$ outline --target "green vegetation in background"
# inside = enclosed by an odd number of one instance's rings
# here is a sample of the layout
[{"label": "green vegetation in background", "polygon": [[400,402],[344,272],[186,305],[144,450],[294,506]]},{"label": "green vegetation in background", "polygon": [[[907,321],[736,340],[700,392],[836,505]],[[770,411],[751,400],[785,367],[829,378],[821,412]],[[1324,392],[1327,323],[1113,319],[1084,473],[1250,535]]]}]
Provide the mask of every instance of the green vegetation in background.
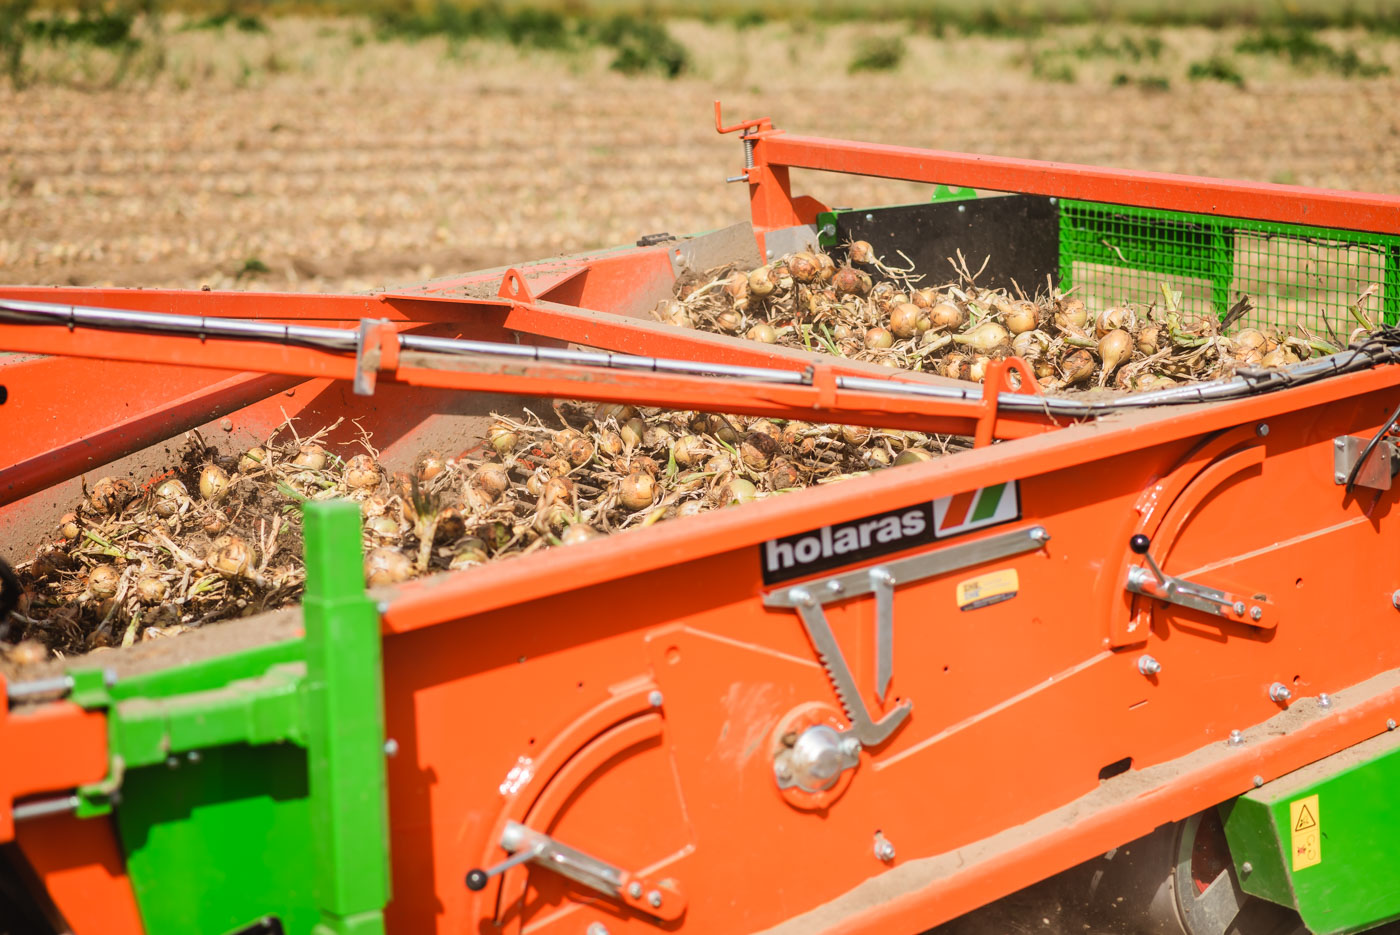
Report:
[{"label": "green vegetation in background", "polygon": [[898,36],[874,37],[865,39],[858,45],[854,56],[848,67],[848,73],[854,73],[865,71],[890,71],[896,69],[904,59],[906,52],[904,40]]},{"label": "green vegetation in background", "polygon": [[1244,85],[1244,78],[1231,60],[1218,53],[1208,59],[1192,62],[1188,69],[1188,77],[1194,81],[1209,80],[1232,84],[1241,89]]},{"label": "green vegetation in background", "polygon": [[1294,28],[1286,31],[1266,30],[1241,40],[1235,45],[1235,51],[1244,54],[1285,58],[1294,66],[1327,70],[1349,77],[1372,77],[1390,73],[1390,68],[1382,63],[1362,61],[1354,48],[1349,46],[1340,51],[1303,29]]}]

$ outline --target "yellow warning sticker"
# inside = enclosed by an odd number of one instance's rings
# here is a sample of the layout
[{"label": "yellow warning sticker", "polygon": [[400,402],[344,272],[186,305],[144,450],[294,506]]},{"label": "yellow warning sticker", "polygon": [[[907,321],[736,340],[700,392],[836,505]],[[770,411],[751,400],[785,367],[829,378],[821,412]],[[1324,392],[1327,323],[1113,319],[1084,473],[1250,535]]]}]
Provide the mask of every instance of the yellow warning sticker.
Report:
[{"label": "yellow warning sticker", "polygon": [[956,587],[956,598],[959,608],[964,611],[975,609],[1008,600],[1016,596],[1019,588],[1018,572],[1014,569],[1004,569],[961,582]]},{"label": "yellow warning sticker", "polygon": [[1315,794],[1290,803],[1290,817],[1292,860],[1292,870],[1297,871],[1321,863],[1319,795]]}]

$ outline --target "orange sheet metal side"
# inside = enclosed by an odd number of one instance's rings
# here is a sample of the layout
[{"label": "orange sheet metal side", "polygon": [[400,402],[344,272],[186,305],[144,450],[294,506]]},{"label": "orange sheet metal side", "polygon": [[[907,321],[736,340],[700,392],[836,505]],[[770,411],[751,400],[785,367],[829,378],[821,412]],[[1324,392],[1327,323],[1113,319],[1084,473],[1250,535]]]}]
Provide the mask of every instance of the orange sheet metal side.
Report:
[{"label": "orange sheet metal side", "polygon": [[70,926],[74,935],[142,935],[144,929],[113,828],[109,819],[80,819],[66,815],[56,815],[20,823],[17,841],[26,858],[45,885],[54,903]]},{"label": "orange sheet metal side", "polygon": [[[652,678],[664,697],[662,741],[621,753],[586,779],[548,829],[562,841],[633,871],[674,876],[690,900],[680,931],[754,931],[814,909],[869,880],[899,881],[915,861],[963,848],[1042,816],[1096,790],[1101,768],[1128,757],[1136,793],[1115,808],[1031,835],[997,866],[946,863],[906,893],[886,918],[869,906],[844,919],[849,931],[916,931],[1141,833],[1143,827],[1240,793],[1255,771],[1265,780],[1383,729],[1385,716],[1399,716],[1393,696],[1309,718],[1307,697],[1324,690],[1347,699],[1351,687],[1400,665],[1390,593],[1399,583],[1390,565],[1360,557],[1395,554],[1400,527],[1386,521],[1400,490],[1347,497],[1332,481],[1332,437],[1374,431],[1394,404],[1393,389],[1311,406],[1316,394],[1384,388],[1396,379],[1392,368],[1326,388],[1061,432],[642,531],[536,561],[532,558],[403,588],[386,615],[385,673],[388,726],[401,751],[389,764],[395,893],[388,917],[392,931],[489,931],[490,915],[533,932],[576,932],[597,920],[613,931],[655,932],[648,918],[534,870],[522,902],[496,908],[493,892],[467,892],[462,874],[505,856],[491,837],[505,799],[534,773],[537,751],[621,686]],[[772,779],[772,751],[781,721],[806,704],[835,704],[835,696],[794,612],[762,607],[758,541],[986,486],[1019,479],[1021,524],[1040,523],[1053,537],[1042,550],[899,586],[895,599],[894,675],[888,705],[912,700],[910,721],[882,747],[867,751],[844,793],[823,812],[800,812],[785,802]],[[1266,594],[1279,614],[1277,628],[1264,632],[1182,608],[1158,608],[1147,644],[1124,653],[1105,648],[1110,625],[1130,610],[1126,591],[1104,617],[1089,608],[1099,574],[1121,566],[1142,490],[1172,470],[1206,431],[1234,427],[1266,413],[1269,434],[1246,434],[1243,444],[1264,446],[1264,463],[1227,479],[1180,530],[1169,559],[1179,573],[1227,568],[1232,582]],[[1161,767],[1280,714],[1266,692],[1273,680],[1295,686],[1297,735],[1263,732],[1218,769],[1189,772]],[[864,597],[826,610],[868,706],[876,712],[872,602]],[[960,611],[957,584],[997,570],[1017,573],[1014,598]],[[877,829],[899,850],[892,868],[872,854]],[[1161,661],[1162,673],[1148,680],[1135,667],[1142,650]]]}]

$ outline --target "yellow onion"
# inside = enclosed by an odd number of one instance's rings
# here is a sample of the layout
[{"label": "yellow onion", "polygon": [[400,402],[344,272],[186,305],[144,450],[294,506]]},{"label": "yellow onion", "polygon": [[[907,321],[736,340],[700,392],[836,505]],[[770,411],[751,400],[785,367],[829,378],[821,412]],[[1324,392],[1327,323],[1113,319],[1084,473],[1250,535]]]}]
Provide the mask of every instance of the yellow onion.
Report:
[{"label": "yellow onion", "polygon": [[744,318],[741,312],[732,309],[720,312],[716,317],[716,323],[722,330],[731,334],[736,334],[743,330],[744,322]]},{"label": "yellow onion", "polygon": [[938,330],[957,331],[967,322],[967,314],[959,307],[949,303],[941,303],[930,308],[929,317],[933,327]]},{"label": "yellow onion", "polygon": [[629,405],[621,403],[602,402],[597,404],[594,408],[592,417],[595,422],[602,424],[611,419],[620,425],[625,423],[629,420],[637,417],[637,412],[635,408]]},{"label": "yellow onion", "polygon": [[621,426],[620,434],[625,446],[629,448],[634,448],[643,443],[647,425],[639,418],[632,418]]},{"label": "yellow onion", "polygon": [[863,446],[871,437],[871,430],[868,426],[847,424],[840,427],[840,435],[846,443],[854,447]]},{"label": "yellow onion", "polygon": [[849,267],[841,267],[834,272],[832,279],[832,285],[838,296],[863,296],[869,293],[872,287],[872,282],[868,274]]},{"label": "yellow onion", "polygon": [[928,287],[913,291],[910,297],[910,301],[915,305],[922,309],[930,309],[936,306],[939,302],[940,297],[937,291]]},{"label": "yellow onion", "polygon": [[865,265],[873,264],[876,260],[872,245],[860,239],[851,243],[848,250],[848,258],[853,263]]},{"label": "yellow onion", "polygon": [[453,548],[453,554],[448,567],[454,570],[485,563],[488,559],[487,547],[484,541],[476,537],[467,537],[458,542]]},{"label": "yellow onion", "polygon": [[205,514],[201,524],[204,531],[210,535],[216,536],[222,534],[228,526],[229,521],[227,516],[222,510],[212,509]]},{"label": "yellow onion", "polygon": [[1149,356],[1159,351],[1160,333],[1160,327],[1149,322],[1140,327],[1136,334],[1136,347],[1139,353],[1145,356]]},{"label": "yellow onion", "polygon": [[897,338],[910,338],[919,332],[920,321],[926,317],[923,310],[918,306],[909,302],[904,302],[894,306],[890,313],[890,322],[889,329]]},{"label": "yellow onion", "polygon": [[435,450],[429,449],[420,453],[414,467],[414,471],[420,483],[426,483],[441,474],[446,468],[446,463],[442,454]]},{"label": "yellow onion", "polygon": [[1051,341],[1050,336],[1043,331],[1035,330],[1029,330],[1015,335],[1011,342],[1013,353],[1029,361],[1033,361],[1042,356],[1048,351]]},{"label": "yellow onion", "polygon": [[983,354],[979,354],[974,356],[968,370],[967,378],[975,382],[982,382],[985,377],[987,369],[992,359],[988,356]]},{"label": "yellow onion", "polygon": [[345,466],[343,478],[347,487],[358,489],[371,489],[377,487],[382,479],[382,473],[372,457],[367,454],[360,454],[349,459]]},{"label": "yellow onion", "polygon": [[210,568],[227,578],[236,578],[248,572],[252,564],[253,558],[252,550],[244,539],[238,536],[228,535],[217,538],[206,558],[206,562]]},{"label": "yellow onion", "polygon": [[789,256],[786,261],[786,265],[790,271],[793,279],[804,284],[810,284],[818,279],[820,272],[820,268],[815,257],[811,253],[799,252]]},{"label": "yellow onion", "polygon": [[753,471],[766,471],[774,459],[781,451],[780,443],[770,435],[760,432],[750,431],[740,446],[740,456],[743,463]]},{"label": "yellow onion", "polygon": [[777,292],[786,292],[792,289],[794,282],[789,269],[785,264],[773,264],[769,269],[768,276]]},{"label": "yellow onion", "polygon": [[782,427],[781,440],[789,446],[797,446],[808,440],[808,435],[812,430],[812,426],[808,423],[797,420],[790,420]]},{"label": "yellow onion", "polygon": [[750,294],[757,297],[765,297],[773,293],[776,287],[769,274],[771,270],[770,266],[764,265],[750,272],[748,276],[748,286]]},{"label": "yellow onion", "polygon": [[836,268],[833,260],[826,253],[818,251],[815,256],[819,269],[818,282],[827,283],[831,281]]},{"label": "yellow onion", "polygon": [[671,448],[671,454],[678,466],[685,468],[692,467],[702,460],[706,452],[705,440],[697,436],[688,434],[682,436],[675,441]]},{"label": "yellow onion", "polygon": [[585,542],[601,537],[603,534],[590,525],[583,523],[572,523],[566,527],[559,537],[562,545],[573,545]]},{"label": "yellow onion", "polygon": [[651,449],[669,448],[675,436],[666,425],[662,424],[648,425],[643,434],[643,446]]},{"label": "yellow onion", "polygon": [[1033,303],[1026,301],[1015,301],[1005,308],[1002,314],[1002,318],[1008,330],[1013,336],[1032,331],[1039,326],[1039,311]]},{"label": "yellow onion", "polygon": [[555,476],[549,478],[543,485],[539,498],[539,506],[544,507],[560,504],[568,504],[572,499],[575,492],[573,483],[568,477]]},{"label": "yellow onion", "polygon": [[748,427],[749,432],[759,432],[770,436],[775,440],[782,441],[782,431],[773,423],[767,419],[763,418],[758,418],[751,422]]},{"label": "yellow onion", "polygon": [[97,513],[114,514],[120,512],[135,495],[135,488],[130,482],[122,478],[102,477],[93,486],[89,492],[90,504]]},{"label": "yellow onion", "polygon": [[327,462],[327,452],[318,444],[307,444],[300,447],[292,462],[293,466],[309,470],[318,471],[323,470]]},{"label": "yellow onion", "polygon": [[1270,349],[1266,347],[1268,340],[1262,332],[1256,329],[1243,329],[1234,335],[1232,340],[1238,352],[1258,351],[1262,355]]},{"label": "yellow onion", "polygon": [[644,472],[654,477],[660,469],[660,465],[652,458],[646,455],[639,454],[635,454],[628,461],[626,468],[628,473]]},{"label": "yellow onion", "polygon": [[487,430],[487,439],[492,448],[501,456],[505,456],[513,451],[518,441],[518,433],[506,423],[497,421],[492,423]]},{"label": "yellow onion", "polygon": [[1092,376],[1096,367],[1094,358],[1088,350],[1082,349],[1077,349],[1063,356],[1061,363],[1061,381],[1064,386],[1071,386],[1087,380]]},{"label": "yellow onion", "polygon": [[615,456],[621,453],[624,449],[622,438],[618,433],[605,429],[597,432],[597,441],[598,447],[605,455]]},{"label": "yellow onion", "polygon": [[1281,368],[1299,362],[1299,358],[1286,346],[1279,346],[1265,354],[1261,360],[1261,365],[1270,368]]},{"label": "yellow onion", "polygon": [[1058,300],[1055,321],[1056,326],[1064,330],[1080,331],[1087,326],[1089,314],[1085,305],[1080,299],[1073,297],[1066,297]]},{"label": "yellow onion", "polygon": [[769,487],[775,490],[780,490],[798,487],[802,485],[802,472],[788,460],[783,458],[778,458],[772,464],[765,476]]},{"label": "yellow onion", "polygon": [[1115,329],[1106,333],[1098,342],[1098,350],[1102,365],[1101,385],[1121,363],[1130,359],[1134,348],[1133,338],[1125,331],[1121,329]]},{"label": "yellow onion", "polygon": [[64,539],[73,540],[77,538],[80,534],[80,529],[77,514],[72,512],[64,514],[59,521],[59,530],[60,534]]},{"label": "yellow onion", "polygon": [[757,495],[757,490],[751,482],[740,478],[732,478],[720,489],[718,500],[721,506],[727,506],[745,503],[755,499]]},{"label": "yellow onion", "polygon": [[169,517],[175,515],[179,510],[181,506],[188,498],[188,490],[184,484],[177,479],[170,479],[163,482],[157,487],[152,507],[156,514],[163,517]]},{"label": "yellow onion", "polygon": [[230,483],[230,479],[227,473],[220,467],[211,463],[204,465],[200,472],[198,485],[202,498],[210,501],[214,501],[221,497]]},{"label": "yellow onion", "polygon": [[968,346],[979,353],[988,354],[1002,345],[1008,343],[1009,335],[1006,328],[996,322],[986,321],[967,332],[953,335],[953,339],[956,343]]},{"label": "yellow onion", "polygon": [[894,466],[902,466],[934,460],[934,456],[931,452],[918,448],[906,448],[895,457],[893,463]]},{"label": "yellow onion", "polygon": [[112,565],[100,564],[93,567],[87,576],[86,583],[87,590],[93,597],[102,600],[113,597],[118,589],[121,575]]},{"label": "yellow onion", "polygon": [[891,332],[882,327],[877,326],[869,329],[865,334],[864,339],[865,347],[869,349],[882,349],[891,347],[894,342],[894,337]]},{"label": "yellow onion", "polygon": [[1100,339],[1113,330],[1130,329],[1136,324],[1136,316],[1130,309],[1122,307],[1113,307],[1100,312],[1095,318],[1095,336]]},{"label": "yellow onion", "polygon": [[240,473],[248,473],[263,467],[269,463],[270,457],[268,450],[261,446],[254,446],[243,453],[240,457],[237,468]]},{"label": "yellow onion", "polygon": [[747,296],[749,291],[748,277],[743,272],[735,271],[725,278],[722,290],[725,295],[733,301]]},{"label": "yellow onion", "polygon": [[638,471],[627,475],[620,484],[618,494],[618,501],[624,508],[634,511],[651,506],[654,501],[657,491],[655,479],[650,473]]},{"label": "yellow onion", "polygon": [[434,542],[438,544],[452,543],[466,535],[466,522],[460,510],[455,507],[448,507],[439,511],[436,526],[434,532]]},{"label": "yellow onion", "polygon": [[138,598],[144,604],[157,604],[164,600],[168,592],[168,585],[162,578],[152,575],[146,575],[137,579],[135,586],[135,591]]},{"label": "yellow onion", "polygon": [[396,520],[386,514],[378,514],[365,519],[363,526],[373,534],[382,538],[393,538],[398,536],[401,532],[399,524]]},{"label": "yellow onion", "polygon": [[367,586],[373,586],[400,583],[410,578],[413,573],[413,563],[407,555],[395,549],[381,547],[372,550],[365,556],[364,569]]},{"label": "yellow onion", "polygon": [[593,459],[595,452],[595,445],[588,439],[581,436],[570,440],[565,450],[565,455],[571,464],[576,467],[586,464]]},{"label": "yellow onion", "polygon": [[777,342],[778,336],[776,330],[769,324],[765,322],[759,322],[749,329],[745,336],[750,340],[756,341],[761,343],[772,344]]},{"label": "yellow onion", "polygon": [[951,353],[944,357],[940,365],[940,372],[943,376],[953,379],[965,380],[969,379],[970,360],[966,355],[959,353]]}]

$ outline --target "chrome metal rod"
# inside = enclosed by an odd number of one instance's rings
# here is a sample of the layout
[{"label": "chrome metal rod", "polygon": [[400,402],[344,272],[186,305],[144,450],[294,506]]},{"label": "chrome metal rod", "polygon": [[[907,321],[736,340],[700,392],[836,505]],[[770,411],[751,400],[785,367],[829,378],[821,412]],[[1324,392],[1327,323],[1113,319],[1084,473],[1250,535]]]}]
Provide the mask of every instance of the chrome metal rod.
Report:
[{"label": "chrome metal rod", "polygon": [[11,701],[21,700],[39,696],[65,694],[73,688],[73,681],[70,676],[64,675],[44,679],[7,683],[6,690],[8,697]]},{"label": "chrome metal rod", "polygon": [[13,817],[16,821],[36,818],[54,814],[58,814],[75,810],[79,805],[78,796],[69,796],[31,801],[15,804],[12,811]]}]

